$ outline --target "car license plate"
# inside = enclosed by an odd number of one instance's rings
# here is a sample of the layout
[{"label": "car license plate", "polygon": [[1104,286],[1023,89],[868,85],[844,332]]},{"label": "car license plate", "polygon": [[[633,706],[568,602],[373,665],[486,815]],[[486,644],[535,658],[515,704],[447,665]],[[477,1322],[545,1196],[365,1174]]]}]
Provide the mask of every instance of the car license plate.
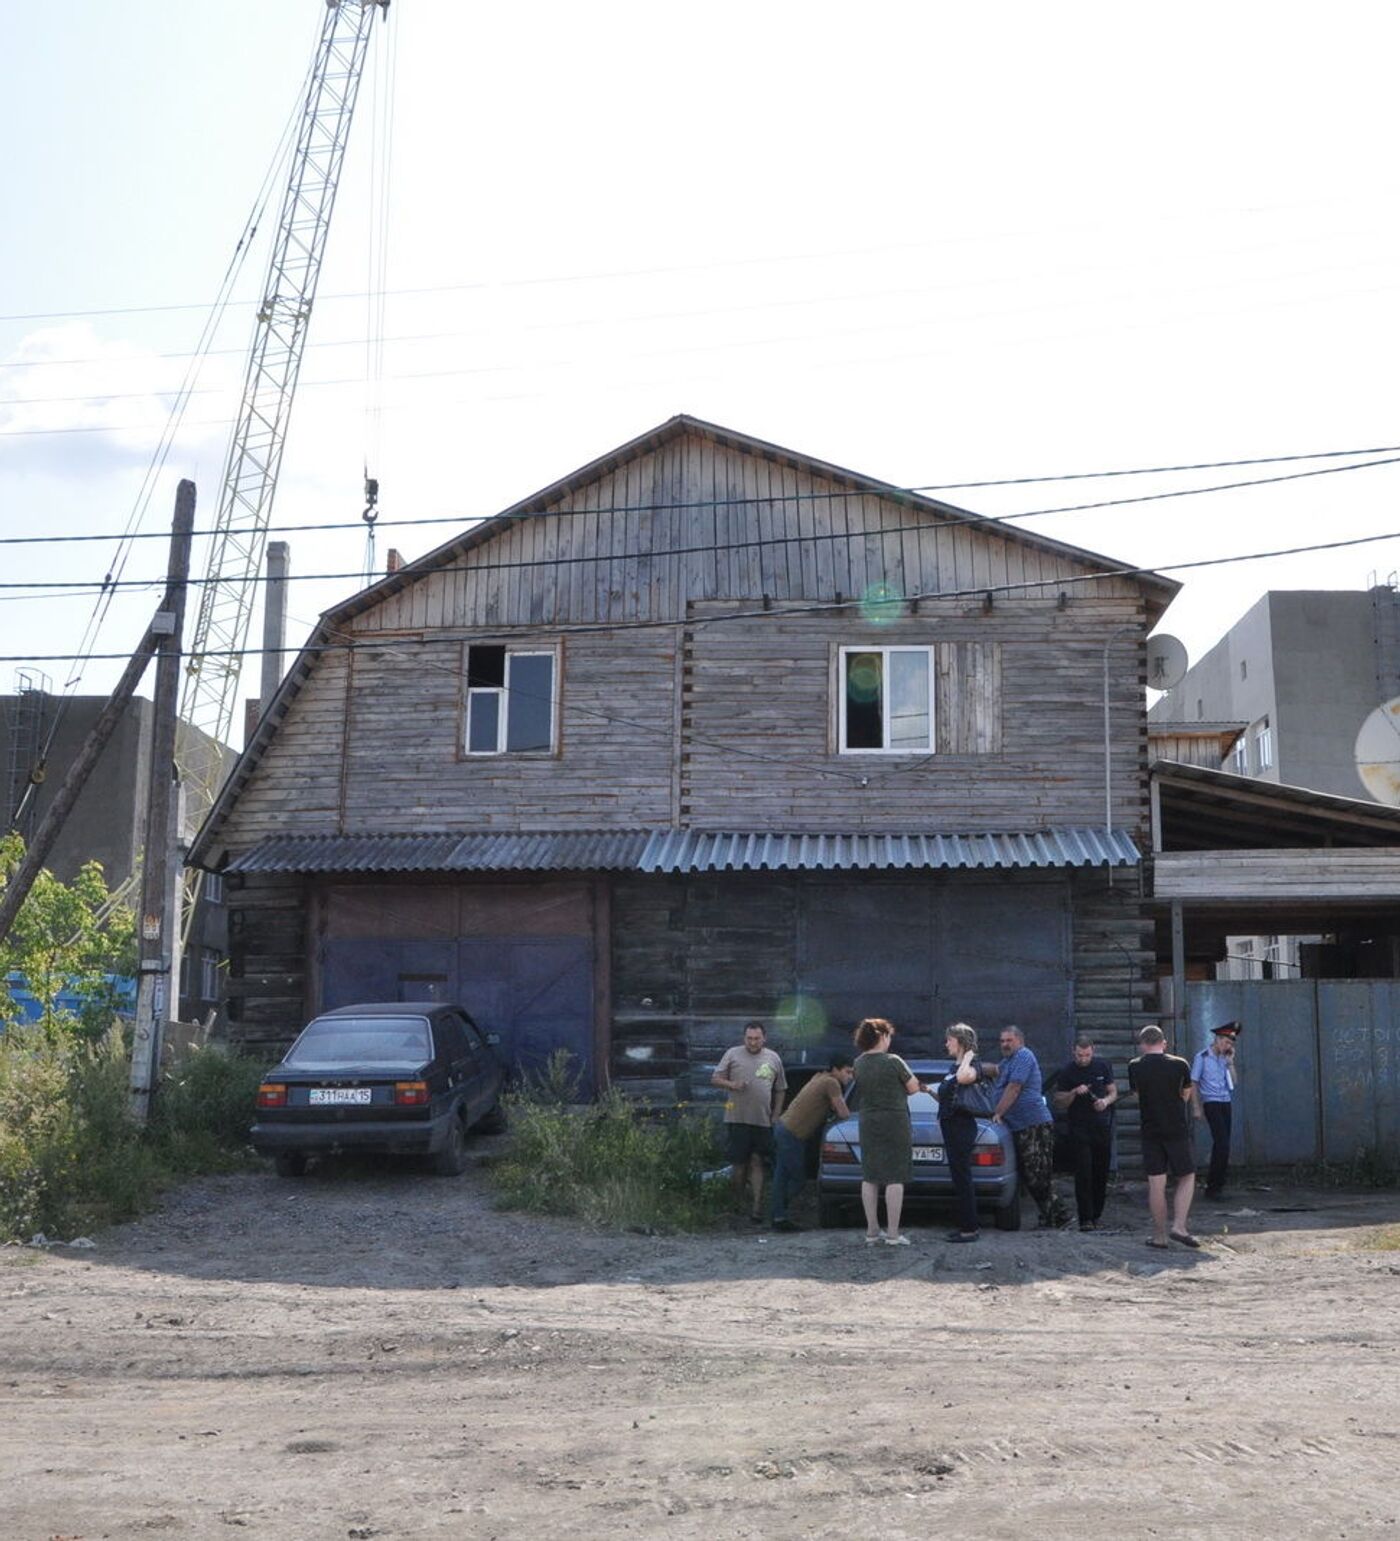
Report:
[{"label": "car license plate", "polygon": [[371,1100],[371,1087],[362,1088],[314,1088],[310,1090],[309,1099],[310,1104],[368,1104]]},{"label": "car license plate", "polygon": [[913,1158],[915,1162],[946,1163],[946,1153],[944,1147],[913,1147]]}]

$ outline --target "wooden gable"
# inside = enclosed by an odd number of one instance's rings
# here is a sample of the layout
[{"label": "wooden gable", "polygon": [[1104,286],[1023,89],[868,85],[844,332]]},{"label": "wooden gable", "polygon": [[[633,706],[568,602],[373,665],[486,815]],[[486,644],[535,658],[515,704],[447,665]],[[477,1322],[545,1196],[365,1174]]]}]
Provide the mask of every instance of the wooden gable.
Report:
[{"label": "wooden gable", "polygon": [[1120,564],[688,418],[677,418],[414,563],[359,598],[356,631],[416,631],[441,627],[486,628],[684,620],[689,603],[713,600],[836,603],[874,593],[908,596],[1014,590],[1041,597],[1069,584],[1075,597],[1139,597],[1145,588],[1166,591],[1155,599],[1159,609],[1176,587],[1152,576],[1091,577]]}]

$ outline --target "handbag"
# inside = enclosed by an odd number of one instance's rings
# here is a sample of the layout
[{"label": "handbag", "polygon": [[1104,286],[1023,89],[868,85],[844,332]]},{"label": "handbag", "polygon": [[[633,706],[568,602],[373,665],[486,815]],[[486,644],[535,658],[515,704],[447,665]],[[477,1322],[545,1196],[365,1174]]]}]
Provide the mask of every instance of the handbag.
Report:
[{"label": "handbag", "polygon": [[954,1083],[952,1098],[952,1108],[979,1118],[990,1118],[995,1111],[997,1100],[992,1085],[980,1076],[980,1066],[976,1066],[979,1072],[978,1079],[971,1083]]}]

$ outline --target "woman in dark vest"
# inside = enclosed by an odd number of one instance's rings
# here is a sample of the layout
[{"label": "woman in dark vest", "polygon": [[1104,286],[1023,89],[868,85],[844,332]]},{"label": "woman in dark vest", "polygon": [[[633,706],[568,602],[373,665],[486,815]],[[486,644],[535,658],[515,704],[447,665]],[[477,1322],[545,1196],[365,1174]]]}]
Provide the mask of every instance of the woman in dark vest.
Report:
[{"label": "woman in dark vest", "polygon": [[[862,1172],[861,1196],[867,1224],[866,1241],[894,1246],[909,1245],[908,1238],[899,1232],[905,1185],[910,1177],[912,1162],[912,1136],[907,1097],[923,1088],[906,1063],[889,1051],[895,1028],[884,1018],[866,1018],[859,1023],[853,1039],[860,1053],[855,1062],[855,1079],[859,1095],[858,1114]],[[887,1228],[882,1234],[878,1222],[879,1194],[884,1188]]]}]

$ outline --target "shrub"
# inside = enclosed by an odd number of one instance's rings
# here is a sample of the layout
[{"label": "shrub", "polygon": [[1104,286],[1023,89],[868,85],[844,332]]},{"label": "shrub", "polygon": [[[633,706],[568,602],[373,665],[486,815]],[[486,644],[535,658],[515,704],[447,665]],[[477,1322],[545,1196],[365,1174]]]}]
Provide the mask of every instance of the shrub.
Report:
[{"label": "shrub", "polygon": [[54,1032],[51,1024],[29,1028],[11,1026],[0,1038],[0,1239],[27,1239],[37,1232],[65,1238],[139,1214],[168,1183],[204,1171],[225,1169],[243,1160],[259,1069],[253,1062],[207,1049],[188,1054],[165,1077],[154,1104],[156,1112],[148,1129],[138,1126],[129,1113],[127,1046],[115,1028],[96,1041]]},{"label": "shrub", "polygon": [[503,1207],[575,1217],[605,1228],[700,1229],[712,1224],[729,1209],[728,1185],[706,1180],[703,1174],[723,1161],[713,1121],[683,1112],[659,1121],[648,1118],[614,1088],[588,1108],[565,1107],[536,1082],[509,1099],[510,1137],[506,1152],[493,1171]]}]

